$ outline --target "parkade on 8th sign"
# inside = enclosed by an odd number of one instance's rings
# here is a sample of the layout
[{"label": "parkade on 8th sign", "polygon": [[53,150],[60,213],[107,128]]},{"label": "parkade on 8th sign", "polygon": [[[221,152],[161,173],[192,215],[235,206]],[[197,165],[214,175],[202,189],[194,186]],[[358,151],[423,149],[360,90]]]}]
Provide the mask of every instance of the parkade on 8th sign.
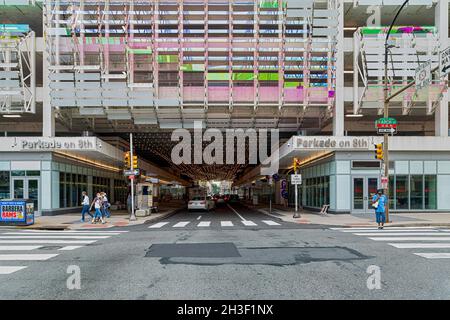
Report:
[{"label": "parkade on 8th sign", "polygon": [[297,141],[295,145],[298,148],[304,148],[327,149],[341,149],[339,148],[348,149],[368,149],[373,143],[373,139],[370,137],[338,137],[340,138],[332,137],[297,137]]}]

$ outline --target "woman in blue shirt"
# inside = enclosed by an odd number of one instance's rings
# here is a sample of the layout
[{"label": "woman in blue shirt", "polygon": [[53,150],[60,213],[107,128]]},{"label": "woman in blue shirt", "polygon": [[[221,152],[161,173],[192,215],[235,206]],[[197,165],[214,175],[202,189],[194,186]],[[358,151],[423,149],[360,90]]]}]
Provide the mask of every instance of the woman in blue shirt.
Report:
[{"label": "woman in blue shirt", "polygon": [[384,224],[386,220],[386,212],[387,198],[385,194],[384,196],[384,192],[383,189],[378,189],[377,194],[374,195],[372,199],[372,205],[375,209],[376,216],[376,220],[378,225],[378,229],[382,229],[384,228]]}]

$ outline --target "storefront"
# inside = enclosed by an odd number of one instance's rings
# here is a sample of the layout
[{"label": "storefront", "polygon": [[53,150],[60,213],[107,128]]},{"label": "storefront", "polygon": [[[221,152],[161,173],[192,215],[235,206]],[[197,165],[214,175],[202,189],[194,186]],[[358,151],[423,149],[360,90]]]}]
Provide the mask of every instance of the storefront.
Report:
[{"label": "storefront", "polygon": [[33,201],[36,214],[49,215],[71,212],[79,209],[83,191],[87,191],[91,199],[98,190],[106,192],[111,203],[126,203],[127,191],[127,182],[122,174],[121,161],[121,153],[113,147],[94,137],[72,138],[54,138],[50,139],[31,137],[24,138],[0,138],[0,199],[29,199]]}]

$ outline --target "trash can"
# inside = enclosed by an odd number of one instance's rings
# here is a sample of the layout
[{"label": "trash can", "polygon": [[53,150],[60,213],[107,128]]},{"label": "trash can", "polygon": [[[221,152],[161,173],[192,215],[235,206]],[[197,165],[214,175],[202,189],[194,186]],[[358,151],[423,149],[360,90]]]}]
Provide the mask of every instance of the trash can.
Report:
[{"label": "trash can", "polygon": [[6,225],[25,226],[34,224],[34,203],[32,200],[22,199],[14,199],[10,200],[0,200],[0,225]]}]

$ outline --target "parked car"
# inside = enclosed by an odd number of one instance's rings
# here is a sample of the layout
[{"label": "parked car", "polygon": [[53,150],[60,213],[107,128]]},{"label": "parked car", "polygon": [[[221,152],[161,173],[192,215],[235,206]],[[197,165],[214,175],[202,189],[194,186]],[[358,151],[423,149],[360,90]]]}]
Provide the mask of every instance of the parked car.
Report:
[{"label": "parked car", "polygon": [[193,197],[188,203],[188,210],[204,210],[208,211],[213,209],[215,208],[215,204],[211,197],[200,197],[196,196],[198,197]]},{"label": "parked car", "polygon": [[239,196],[237,194],[234,194],[230,195],[228,202],[231,203],[238,203],[239,201]]}]

